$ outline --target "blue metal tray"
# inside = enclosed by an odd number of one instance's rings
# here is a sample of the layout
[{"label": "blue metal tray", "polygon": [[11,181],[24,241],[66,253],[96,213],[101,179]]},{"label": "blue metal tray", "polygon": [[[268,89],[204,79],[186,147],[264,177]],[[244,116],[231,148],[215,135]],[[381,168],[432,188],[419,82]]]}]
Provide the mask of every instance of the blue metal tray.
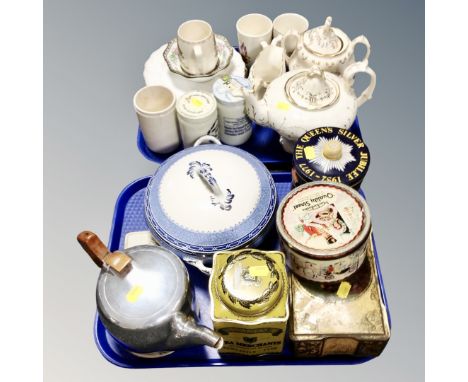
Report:
[{"label": "blue metal tray", "polygon": [[[270,171],[290,171],[292,164],[292,156],[284,151],[279,142],[279,135],[271,128],[259,125],[252,122],[252,136],[246,143],[238,147],[254,155],[263,162]],[[173,154],[158,154],[153,152],[147,147],[140,129],[138,127],[137,145],[140,151],[145,158],[155,162],[160,163]],[[361,137],[360,128],[357,116],[349,130]],[[177,151],[183,148],[180,147]]]},{"label": "blue metal tray", "polygon": [[[346,356],[339,356],[310,359],[302,359],[294,358],[291,342],[287,339],[282,353],[278,355],[245,358],[220,356],[216,350],[205,346],[200,346],[187,349],[179,350],[165,357],[153,359],[144,359],[136,357],[122,349],[109,334],[96,314],[94,326],[94,335],[97,346],[104,357],[110,362],[118,366],[128,368],[155,368],[209,366],[296,365],[351,364],[363,363],[371,359]],[[118,197],[114,213],[109,243],[109,248],[113,251],[124,248],[124,237],[128,232],[148,230],[145,220],[144,209],[144,193],[150,177],[145,177],[135,181],[127,186]],[[212,327],[209,312],[208,277],[196,269],[188,265],[191,283],[194,289],[197,306],[198,321],[205,326]],[[291,183],[291,174],[284,172],[272,173],[278,191],[278,200],[280,200],[289,192]],[[261,246],[262,249],[271,250],[279,248],[278,238],[273,229]],[[388,316],[390,322],[390,316],[375,245],[374,238],[372,237],[379,281],[383,301],[387,309]]]}]

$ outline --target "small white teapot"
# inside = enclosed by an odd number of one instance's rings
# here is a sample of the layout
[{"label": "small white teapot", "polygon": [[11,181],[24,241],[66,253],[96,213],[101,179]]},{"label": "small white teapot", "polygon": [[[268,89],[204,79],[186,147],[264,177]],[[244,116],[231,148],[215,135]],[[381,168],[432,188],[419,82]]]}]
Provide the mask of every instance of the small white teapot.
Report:
[{"label": "small white teapot", "polygon": [[297,40],[296,49],[286,58],[289,70],[294,70],[304,68],[309,68],[314,65],[318,65],[323,70],[339,74],[343,74],[346,67],[355,62],[354,57],[354,51],[357,44],[362,44],[366,46],[366,53],[363,61],[367,61],[371,50],[369,42],[364,35],[359,36],[352,40],[341,30],[331,26],[332,21],[332,17],[327,17],[324,25],[307,31],[301,36],[294,32],[292,32],[284,38],[283,42],[294,36]]},{"label": "small white teapot", "polygon": [[[307,69],[294,70],[286,73],[273,81],[267,88],[262,98],[251,89],[242,89],[245,97],[247,115],[257,123],[269,126],[278,132],[281,136],[280,141],[285,151],[292,153],[297,139],[308,131],[318,127],[329,126],[347,129],[352,125],[359,107],[371,98],[376,84],[376,74],[368,65],[366,60],[349,65],[342,76],[321,70],[318,66]],[[367,73],[370,77],[370,85],[356,98],[353,87],[355,74],[360,72]]]}]

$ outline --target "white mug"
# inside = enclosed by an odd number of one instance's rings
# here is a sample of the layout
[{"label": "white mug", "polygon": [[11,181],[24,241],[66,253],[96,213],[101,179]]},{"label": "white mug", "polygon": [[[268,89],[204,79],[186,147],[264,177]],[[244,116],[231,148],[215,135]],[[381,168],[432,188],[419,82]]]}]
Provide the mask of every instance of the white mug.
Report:
[{"label": "white mug", "polygon": [[216,67],[218,63],[218,55],[214,33],[209,23],[202,20],[189,20],[180,25],[177,32],[177,41],[182,69],[186,72],[193,75],[202,74],[207,74],[213,71]]},{"label": "white mug", "polygon": [[263,42],[270,43],[272,39],[273,24],[270,18],[264,15],[256,13],[245,15],[238,19],[236,26],[239,46],[239,50],[247,65],[250,66],[258,55],[262,48],[261,43]]},{"label": "white mug", "polygon": [[308,20],[303,16],[299,14],[295,13],[285,13],[276,17],[273,22],[273,36],[276,37],[279,35],[283,35],[283,41],[286,52],[288,55],[293,52],[297,44],[298,37],[308,30],[309,26]]},{"label": "white mug", "polygon": [[133,99],[134,106],[138,119],[140,128],[146,144],[152,152],[161,153],[168,153],[173,151],[179,147],[180,143],[180,138],[177,123],[175,107],[176,101],[176,97],[171,90],[163,86],[155,85],[157,86],[146,86],[137,91]]},{"label": "white mug", "polygon": [[213,94],[199,91],[192,91],[185,94],[179,98],[176,104],[177,117],[179,122],[182,140],[184,148],[192,147],[196,140],[202,136],[211,135],[218,138],[219,134],[217,111],[217,104]]}]

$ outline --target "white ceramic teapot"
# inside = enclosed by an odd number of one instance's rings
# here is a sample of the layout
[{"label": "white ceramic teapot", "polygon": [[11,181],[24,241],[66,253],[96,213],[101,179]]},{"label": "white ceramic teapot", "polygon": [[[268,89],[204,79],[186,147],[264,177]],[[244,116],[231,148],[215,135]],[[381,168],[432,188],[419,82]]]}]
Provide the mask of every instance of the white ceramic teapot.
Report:
[{"label": "white ceramic teapot", "polygon": [[293,32],[284,38],[283,41],[289,40],[293,35],[297,40],[296,48],[287,59],[287,63],[290,70],[294,70],[304,68],[309,68],[314,65],[318,65],[321,69],[335,73],[343,74],[346,67],[355,62],[354,57],[354,51],[357,44],[362,44],[366,46],[366,52],[363,61],[367,61],[371,51],[369,42],[365,36],[361,35],[352,40],[341,30],[331,26],[332,21],[332,17],[327,17],[324,25],[307,31],[301,36]]},{"label": "white ceramic teapot", "polygon": [[[329,72],[323,71],[317,66],[307,69],[301,69],[288,72],[271,82],[261,99],[253,90],[243,89],[246,102],[246,111],[249,117],[261,125],[268,125],[281,135],[280,141],[285,151],[291,153],[298,138],[306,132],[318,127],[330,126],[348,129],[352,124],[355,118],[359,107],[371,98],[376,84],[376,74],[368,65],[366,60],[349,65],[342,77]],[[370,85],[356,98],[353,87],[355,73],[366,72],[370,77]]]}]

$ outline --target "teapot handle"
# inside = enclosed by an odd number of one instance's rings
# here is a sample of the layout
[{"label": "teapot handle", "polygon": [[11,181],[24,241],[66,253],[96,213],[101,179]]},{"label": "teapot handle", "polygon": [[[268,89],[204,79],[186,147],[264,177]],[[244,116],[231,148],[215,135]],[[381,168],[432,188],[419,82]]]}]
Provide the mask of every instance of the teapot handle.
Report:
[{"label": "teapot handle", "polygon": [[361,35],[352,40],[351,44],[351,48],[354,54],[355,49],[357,44],[361,44],[365,46],[366,48],[366,53],[362,61],[367,61],[369,58],[371,50],[370,44],[368,40],[364,35]]},{"label": "teapot handle", "polygon": [[[289,30],[283,37],[281,41],[280,42],[280,46],[285,49],[284,50],[287,63],[291,57],[298,48],[300,48],[300,36],[298,32],[294,30]],[[288,55],[288,53],[286,49],[286,41],[293,36],[296,40],[295,47]]]},{"label": "teapot handle", "polygon": [[121,251],[111,252],[109,250],[96,234],[90,231],[84,231],[77,235],[78,242],[96,264],[100,267],[109,267],[119,273],[123,273],[124,269],[131,263],[131,257]]},{"label": "teapot handle", "polygon": [[368,86],[361,94],[357,99],[357,106],[358,108],[362,105],[368,100],[372,98],[372,95],[376,85],[376,75],[374,71],[368,66],[367,60],[351,64],[344,70],[343,77],[345,82],[349,88],[352,88],[354,81],[354,77],[356,74],[361,72],[366,73],[370,76],[370,82]]}]

